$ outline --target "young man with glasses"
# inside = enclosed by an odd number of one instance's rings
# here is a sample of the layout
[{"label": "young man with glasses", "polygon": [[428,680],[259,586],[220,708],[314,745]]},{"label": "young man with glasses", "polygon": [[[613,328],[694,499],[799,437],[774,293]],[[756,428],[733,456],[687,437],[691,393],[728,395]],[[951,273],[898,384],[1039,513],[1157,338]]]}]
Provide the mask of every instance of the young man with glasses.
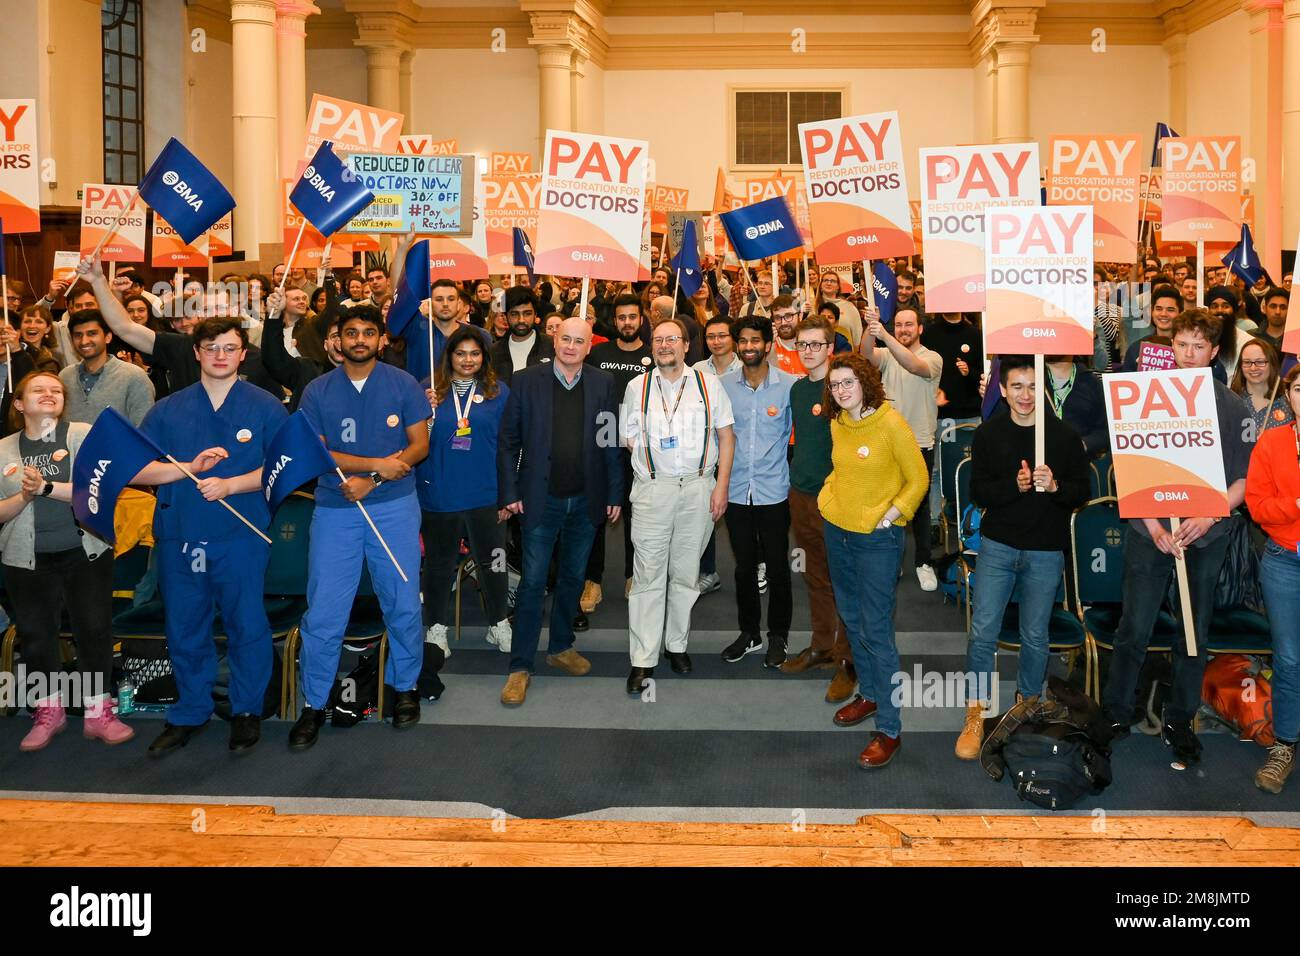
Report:
[{"label": "young man with glasses", "polygon": [[622,442],[631,452],[634,481],[630,498],[639,515],[632,529],[635,552],[633,586],[629,599],[630,671],[627,683],[628,694],[641,694],[663,648],[675,673],[686,674],[693,669],[687,651],[691,609],[700,593],[697,585],[701,557],[711,530],[726,511],[735,444],[731,406],[724,388],[712,373],[687,366],[685,357],[687,333],[685,319],[671,318],[656,325],[650,334],[654,368],[630,382],[625,392],[620,416]]},{"label": "young man with glasses", "polygon": [[759,559],[766,565],[769,588],[768,639],[764,667],[777,668],[785,661],[792,607],[788,537],[790,524],[788,454],[791,432],[790,390],[797,378],[771,365],[768,360],[773,346],[772,323],[761,317],[745,317],[736,321],[732,329],[743,368],[726,374],[722,380],[734,416],[735,454],[729,485],[727,529],[736,561],[735,577],[740,636],[722,652],[722,659],[730,664],[763,649],[758,573]]},{"label": "young man with glasses", "polygon": [[771,324],[774,340],[772,344],[772,361],[781,371],[798,378],[807,374],[798,350],[795,346],[795,330],[799,320],[799,314],[792,296],[782,295],[773,300],[771,308]]},{"label": "young man with glasses", "polygon": [[[864,355],[878,368],[887,395],[911,428],[926,464],[927,474],[933,474],[938,409],[937,398],[943,367],[943,357],[921,344],[922,324],[919,314],[913,309],[898,309],[894,319],[894,335],[879,322],[878,310],[867,308],[868,325],[862,348]],[[915,551],[915,570],[921,589],[928,592],[937,591],[938,579],[931,562],[931,533],[929,499],[927,495],[913,516],[912,527]],[[869,344],[877,340],[883,341],[886,348],[876,348]]]},{"label": "young man with glasses", "polygon": [[805,319],[797,326],[796,343],[809,374],[792,384],[790,398],[794,438],[789,467],[789,508],[796,546],[802,550],[805,559],[803,573],[809,597],[812,633],[810,646],[780,666],[782,673],[795,674],[816,668],[835,668],[835,673],[824,697],[828,703],[842,704],[851,698],[857,681],[845,628],[837,613],[826,550],[823,522],[816,499],[832,468],[830,422],[822,413],[825,383],[836,331],[828,319],[818,316]]},{"label": "young man with glasses", "polygon": [[552,360],[554,353],[551,339],[538,331],[536,323],[539,312],[539,306],[535,293],[527,286],[514,286],[505,290],[504,307],[510,333],[491,347],[492,366],[499,380],[509,387],[513,375],[517,371]]}]

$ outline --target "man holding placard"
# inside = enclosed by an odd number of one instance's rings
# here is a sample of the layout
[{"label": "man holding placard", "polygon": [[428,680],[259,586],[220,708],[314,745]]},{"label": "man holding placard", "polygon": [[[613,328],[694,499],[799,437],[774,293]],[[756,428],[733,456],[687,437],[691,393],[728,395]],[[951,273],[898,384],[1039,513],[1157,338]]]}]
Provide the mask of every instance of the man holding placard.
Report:
[{"label": "man holding placard", "polygon": [[1102,702],[1118,737],[1127,736],[1138,678],[1173,571],[1178,572],[1187,647],[1174,650],[1172,689],[1163,717],[1162,737],[1184,768],[1198,761],[1202,749],[1191,724],[1200,703],[1205,657],[1217,582],[1226,557],[1234,509],[1243,503],[1251,447],[1243,438],[1251,416],[1241,400],[1207,371],[1217,356],[1221,324],[1201,308],[1178,315],[1171,327],[1177,371],[1106,377],[1105,390],[1121,516],[1131,520],[1125,546],[1122,614],[1116,630],[1112,663]]}]

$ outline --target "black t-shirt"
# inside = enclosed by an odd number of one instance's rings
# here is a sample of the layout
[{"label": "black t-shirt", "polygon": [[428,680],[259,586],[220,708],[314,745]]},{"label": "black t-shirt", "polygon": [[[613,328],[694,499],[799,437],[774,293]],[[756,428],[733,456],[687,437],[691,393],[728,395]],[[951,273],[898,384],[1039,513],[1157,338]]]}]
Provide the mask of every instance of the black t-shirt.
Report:
[{"label": "black t-shirt", "polygon": [[[58,501],[47,497],[37,497],[32,502],[35,524],[35,553],[50,553],[71,550],[81,547],[80,535],[70,503]],[[36,468],[48,482],[71,482],[71,457],[67,448],[68,423],[61,422],[49,440],[29,438],[24,430],[19,437],[20,453],[23,465]]]},{"label": "black t-shirt", "polygon": [[645,343],[638,349],[631,351],[621,349],[615,340],[595,346],[589,354],[585,362],[612,374],[616,383],[616,398],[621,401],[628,384],[638,376],[651,368],[652,364],[650,349]]},{"label": "black t-shirt", "polygon": [[[984,357],[982,353],[982,337],[979,329],[967,322],[949,323],[940,316],[934,316],[927,321],[921,339],[923,346],[936,352],[944,359],[939,386],[948,402],[939,408],[939,417],[958,419],[979,417],[981,413],[981,401],[978,390],[980,377],[984,370]],[[969,368],[968,375],[962,375],[956,364],[958,359],[963,360]]]},{"label": "black t-shirt", "polygon": [[[200,381],[200,364],[194,353],[194,341],[190,335],[164,331],[155,333],[154,347],[149,359],[151,365],[166,371],[171,392],[176,392]],[[240,376],[252,384],[264,389],[278,399],[284,399],[284,391],[268,374],[262,364],[260,350],[249,344],[244,362],[240,365]]]}]

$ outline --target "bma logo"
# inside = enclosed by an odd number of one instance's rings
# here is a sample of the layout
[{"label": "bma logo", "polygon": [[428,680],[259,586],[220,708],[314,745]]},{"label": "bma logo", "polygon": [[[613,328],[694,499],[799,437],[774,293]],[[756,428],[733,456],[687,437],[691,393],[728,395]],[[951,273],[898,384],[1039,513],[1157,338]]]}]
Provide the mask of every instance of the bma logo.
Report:
[{"label": "bma logo", "polygon": [[1171,501],[1189,501],[1191,496],[1185,491],[1176,490],[1174,491],[1157,491],[1153,493],[1154,500],[1158,502]]},{"label": "bma logo", "polygon": [[313,166],[309,166],[304,170],[303,179],[327,202],[333,202],[335,195],[335,190],[326,183],[323,177],[319,176],[316,172]]},{"label": "bma logo", "polygon": [[281,455],[280,459],[274,466],[266,480],[265,496],[269,502],[274,484],[284,467],[293,460],[290,456],[285,455]]},{"label": "bma logo", "polygon": [[455,259],[435,259],[437,258],[431,260],[430,264],[432,268],[450,268],[455,267],[456,263]]},{"label": "bma logo", "polygon": [[746,238],[751,240],[776,232],[784,230],[784,225],[781,220],[775,220],[760,225],[748,227],[745,231]]},{"label": "bma logo", "polygon": [[112,460],[105,459],[99,460],[89,483],[87,507],[91,514],[97,514],[99,510],[100,483],[107,470],[112,464]]},{"label": "bma logo", "polygon": [[196,212],[201,210],[203,202],[202,198],[190,188],[186,182],[174,171],[166,170],[162,177],[162,181],[180,196],[182,200]]}]

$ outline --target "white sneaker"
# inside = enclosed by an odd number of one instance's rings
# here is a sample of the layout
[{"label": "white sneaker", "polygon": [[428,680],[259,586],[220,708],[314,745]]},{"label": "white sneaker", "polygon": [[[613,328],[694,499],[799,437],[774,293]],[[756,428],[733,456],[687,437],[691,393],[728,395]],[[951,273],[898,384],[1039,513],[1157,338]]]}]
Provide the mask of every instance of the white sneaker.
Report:
[{"label": "white sneaker", "polygon": [[486,639],[489,643],[497,646],[501,652],[507,653],[511,651],[512,641],[512,628],[508,619],[504,619],[496,624],[489,626]]},{"label": "white sneaker", "polygon": [[759,593],[765,593],[768,588],[768,583],[765,563],[759,563],[757,569],[757,582]]},{"label": "white sneaker", "polygon": [[709,594],[719,590],[721,586],[720,581],[720,576],[716,573],[700,575],[697,581],[697,588],[701,594]]},{"label": "white sneaker", "polygon": [[446,625],[439,624],[429,625],[426,631],[425,642],[437,645],[443,649],[445,658],[451,657],[451,652],[447,636],[448,634],[448,629]]},{"label": "white sneaker", "polygon": [[923,591],[930,592],[937,590],[938,586],[938,580],[934,569],[927,564],[917,567],[916,572],[920,586]]}]

